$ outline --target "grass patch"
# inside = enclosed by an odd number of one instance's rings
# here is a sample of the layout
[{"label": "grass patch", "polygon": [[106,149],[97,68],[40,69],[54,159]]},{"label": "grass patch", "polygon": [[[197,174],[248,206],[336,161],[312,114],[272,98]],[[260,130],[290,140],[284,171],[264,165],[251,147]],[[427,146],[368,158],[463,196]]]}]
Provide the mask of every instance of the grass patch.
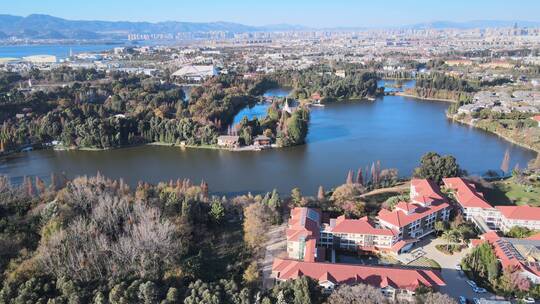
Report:
[{"label": "grass patch", "polygon": [[529,185],[524,185],[515,183],[512,178],[508,180],[499,182],[493,183],[494,188],[491,195],[495,195],[493,202],[497,205],[526,205],[538,207],[540,206],[540,182],[534,182]]},{"label": "grass patch", "polygon": [[408,264],[408,266],[423,267],[427,267],[435,269],[440,270],[441,268],[440,264],[435,261],[435,260],[424,257],[421,257]]}]

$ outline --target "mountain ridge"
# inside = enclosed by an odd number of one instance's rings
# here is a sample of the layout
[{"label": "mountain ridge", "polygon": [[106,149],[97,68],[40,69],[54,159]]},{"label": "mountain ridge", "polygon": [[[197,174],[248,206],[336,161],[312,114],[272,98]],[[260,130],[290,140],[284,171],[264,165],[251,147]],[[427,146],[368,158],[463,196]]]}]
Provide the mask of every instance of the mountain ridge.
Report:
[{"label": "mountain ridge", "polygon": [[[140,34],[187,33],[221,31],[233,33],[315,30],[333,30],[337,31],[370,29],[370,27],[345,26],[328,28],[312,28],[302,25],[280,24],[273,24],[261,26],[254,26],[231,22],[220,21],[212,22],[193,22],[171,21],[152,22],[136,21],[111,21],[89,20],[70,20],[44,14],[32,14],[25,17],[6,14],[0,14],[0,28],[5,35],[0,35],[0,39],[10,37],[33,39],[89,39],[112,38],[125,38],[127,34]],[[383,27],[389,29],[443,29],[448,28],[465,29],[499,27],[512,27],[516,22],[519,26],[540,27],[540,22],[512,20],[474,20],[465,22],[443,21],[436,21],[419,23],[408,25]]]}]

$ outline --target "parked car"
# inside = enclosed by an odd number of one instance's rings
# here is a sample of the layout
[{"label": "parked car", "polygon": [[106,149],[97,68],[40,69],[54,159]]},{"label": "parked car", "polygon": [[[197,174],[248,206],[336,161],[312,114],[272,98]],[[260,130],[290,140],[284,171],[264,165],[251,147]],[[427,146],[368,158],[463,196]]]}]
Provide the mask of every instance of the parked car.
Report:
[{"label": "parked car", "polygon": [[521,299],[522,302],[528,304],[533,304],[535,303],[535,299],[531,297],[528,297]]},{"label": "parked car", "polygon": [[477,285],[474,281],[470,280],[467,280],[467,284],[468,284],[472,287],[476,287]]},{"label": "parked car", "polygon": [[459,299],[459,303],[462,304],[467,304],[467,300],[464,296],[460,296]]},{"label": "parked car", "polygon": [[473,287],[473,291],[477,293],[486,293],[487,291],[486,289],[478,287]]},{"label": "parked car", "polygon": [[462,270],[460,265],[458,263],[455,267],[456,270],[461,271]]}]

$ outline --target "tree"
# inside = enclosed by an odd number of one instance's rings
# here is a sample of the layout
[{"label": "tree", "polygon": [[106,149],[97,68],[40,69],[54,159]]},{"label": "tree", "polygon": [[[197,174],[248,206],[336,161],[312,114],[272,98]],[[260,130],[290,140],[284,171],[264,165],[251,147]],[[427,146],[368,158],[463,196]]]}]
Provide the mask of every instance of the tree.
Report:
[{"label": "tree", "polygon": [[504,175],[507,174],[508,174],[509,170],[510,162],[510,153],[509,149],[506,149],[500,168]]},{"label": "tree", "polygon": [[506,295],[516,294],[522,294],[530,290],[532,286],[531,281],[525,276],[521,272],[517,267],[511,267],[511,266],[504,269],[503,274],[500,279],[498,287],[501,288]]},{"label": "tree", "polygon": [[386,303],[387,300],[380,290],[376,288],[369,285],[362,284],[358,284],[353,286],[347,285],[343,285],[338,288],[331,294],[326,302],[328,304],[373,304]]},{"label": "tree", "polygon": [[291,198],[293,206],[302,206],[302,194],[300,189],[296,187],[291,190]]},{"label": "tree", "polygon": [[243,277],[244,282],[248,285],[252,286],[260,280],[260,272],[256,261],[252,261],[249,265],[244,272]]},{"label": "tree", "polygon": [[516,238],[526,238],[538,233],[538,231],[532,230],[525,227],[519,226],[513,226],[507,233],[506,231],[506,235],[507,237]]},{"label": "tree", "polygon": [[462,176],[464,172],[460,168],[453,156],[447,155],[442,157],[438,154],[434,152],[427,152],[421,159],[420,166],[414,170],[414,176],[418,178],[423,178],[432,180],[438,184],[441,183],[443,178]]},{"label": "tree", "polygon": [[459,238],[457,232],[454,230],[446,230],[448,231],[444,231],[441,237],[445,240],[447,241],[447,250],[449,250],[450,245],[459,241]]},{"label": "tree", "polygon": [[436,292],[430,292],[425,294],[419,295],[416,298],[416,302],[419,304],[427,303],[448,304],[457,304],[457,302],[449,296],[445,294],[443,294]]},{"label": "tree", "polygon": [[347,175],[346,182],[347,185],[352,185],[353,183],[353,171],[351,170],[349,170]]},{"label": "tree", "polygon": [[219,200],[216,200],[212,202],[210,211],[210,215],[212,219],[215,223],[220,223],[223,218],[225,215],[225,209],[223,205]]},{"label": "tree", "polygon": [[435,222],[434,227],[434,228],[438,235],[439,235],[444,231],[447,229],[447,223],[439,220]]},{"label": "tree", "polygon": [[318,201],[321,202],[325,200],[325,194],[324,189],[322,185],[320,185],[318,189],[317,198]]},{"label": "tree", "polygon": [[272,288],[272,296],[274,299],[274,303],[279,304],[312,304],[321,303],[322,297],[321,289],[316,281],[306,276],[302,276],[296,279],[278,283]]},{"label": "tree", "polygon": [[244,222],[243,226],[244,230],[244,239],[247,245],[253,249],[257,249],[261,247],[267,238],[266,234],[268,229],[270,218],[269,220],[270,212],[269,207],[261,203],[254,203],[244,208]]},{"label": "tree", "polygon": [[158,301],[158,289],[155,283],[150,281],[149,281],[145,283],[144,283],[139,286],[139,298],[141,301],[141,303],[147,304],[151,304],[159,302]]}]

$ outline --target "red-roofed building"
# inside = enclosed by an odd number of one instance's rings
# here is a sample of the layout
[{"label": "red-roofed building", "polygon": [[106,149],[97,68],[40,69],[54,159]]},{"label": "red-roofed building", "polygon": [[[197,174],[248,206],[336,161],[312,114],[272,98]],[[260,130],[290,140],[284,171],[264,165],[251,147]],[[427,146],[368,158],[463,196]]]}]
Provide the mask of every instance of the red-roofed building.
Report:
[{"label": "red-roofed building", "polygon": [[530,118],[534,120],[538,123],[539,128],[540,126],[540,115],[537,115],[532,117]]},{"label": "red-roofed building", "polygon": [[453,178],[447,178],[443,179],[446,189],[454,191],[454,197],[466,220],[474,222],[481,230],[486,231],[496,228],[499,218],[499,212],[486,201],[482,193],[478,191],[474,183],[468,181],[460,177]]},{"label": "red-roofed building", "polygon": [[474,247],[486,242],[491,245],[503,269],[509,268],[510,267],[519,269],[523,275],[530,279],[535,284],[540,284],[540,240],[530,239],[518,239],[501,237],[494,231],[490,231],[480,236],[480,239],[472,240],[471,245]]},{"label": "red-roofed building", "polygon": [[355,265],[326,263],[318,263],[276,258],[273,263],[272,270],[272,276],[279,281],[285,281],[291,279],[295,279],[301,276],[308,276],[317,281],[327,292],[331,292],[336,287],[343,284],[356,284],[361,283],[370,285],[381,289],[384,294],[391,299],[409,300],[413,299],[415,291],[418,287],[424,286],[436,289],[446,284],[438,271],[431,270],[376,266]]},{"label": "red-roofed building", "polygon": [[534,230],[540,230],[540,208],[528,206],[499,206],[493,207],[485,200],[483,194],[478,191],[473,183],[469,182],[462,178],[457,177],[442,179],[447,189],[454,190],[454,196],[460,208],[465,216],[465,219],[474,222],[482,231],[486,232],[493,229],[498,229],[505,232],[516,226],[525,227]]},{"label": "red-roofed building", "polygon": [[501,215],[498,224],[499,229],[506,232],[515,226],[525,227],[532,230],[540,230],[540,208],[536,207],[524,206],[496,206],[495,208],[499,211]]},{"label": "red-roofed building", "polygon": [[383,209],[379,214],[378,218],[374,220],[364,217],[360,219],[346,219],[344,215],[334,219],[330,219],[329,224],[321,224],[320,213],[315,210],[307,208],[296,208],[291,211],[291,217],[287,231],[288,251],[289,258],[312,261],[318,257],[313,243],[320,247],[344,249],[354,251],[379,252],[390,252],[398,254],[409,250],[418,239],[434,231],[434,223],[439,220],[448,221],[450,213],[450,206],[446,201],[435,184],[427,180],[414,179],[411,183],[411,202],[399,202],[393,211]]},{"label": "red-roofed building", "polygon": [[321,222],[321,214],[319,210],[308,208],[295,208],[291,210],[291,216],[288,223],[288,227],[286,231],[287,247],[287,252],[289,257],[309,261],[315,261],[317,257],[317,248],[316,246],[320,236]]},{"label": "red-roofed building", "polygon": [[399,240],[396,232],[379,226],[371,220],[366,217],[359,219],[346,219],[345,216],[341,216],[336,219],[331,219],[329,224],[324,224],[321,234],[320,244],[325,247],[338,247],[341,249],[356,251],[356,250],[365,251],[393,251],[397,252],[402,248],[392,248]]},{"label": "red-roofed building", "polygon": [[400,240],[404,240],[420,238],[434,232],[434,223],[439,220],[444,221],[448,221],[450,213],[450,206],[441,193],[437,185],[425,179],[415,179],[411,181],[410,202],[399,202],[392,211],[383,208],[378,214],[378,220],[380,225],[395,232]]}]

